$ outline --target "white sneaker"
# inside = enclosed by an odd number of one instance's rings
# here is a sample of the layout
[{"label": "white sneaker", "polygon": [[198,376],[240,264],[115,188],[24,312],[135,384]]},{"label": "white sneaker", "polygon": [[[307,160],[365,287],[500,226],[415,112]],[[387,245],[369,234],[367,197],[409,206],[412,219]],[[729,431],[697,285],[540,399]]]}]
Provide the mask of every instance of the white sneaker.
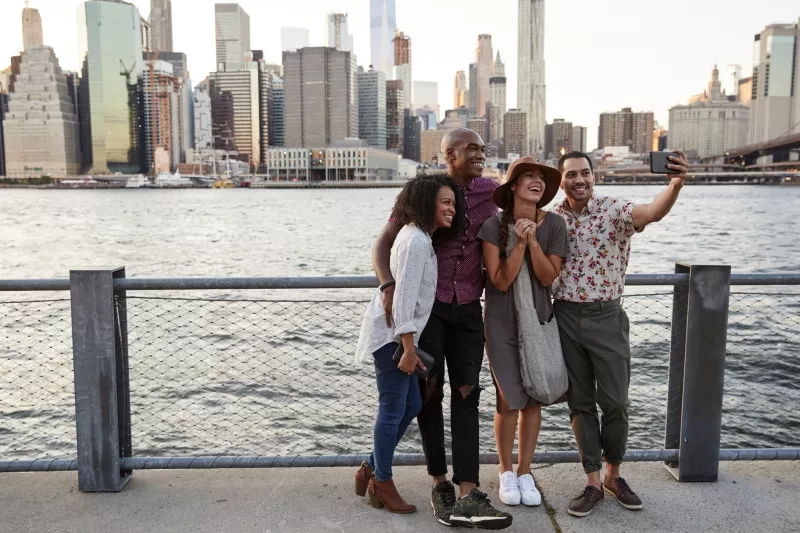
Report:
[{"label": "white sneaker", "polygon": [[516,506],[520,504],[521,500],[521,496],[517,476],[511,471],[503,472],[499,477],[500,482],[499,493],[499,498],[502,503],[511,506]]},{"label": "white sneaker", "polygon": [[522,503],[527,506],[539,506],[542,501],[541,495],[536,487],[534,479],[531,474],[526,474],[518,478],[518,485]]}]

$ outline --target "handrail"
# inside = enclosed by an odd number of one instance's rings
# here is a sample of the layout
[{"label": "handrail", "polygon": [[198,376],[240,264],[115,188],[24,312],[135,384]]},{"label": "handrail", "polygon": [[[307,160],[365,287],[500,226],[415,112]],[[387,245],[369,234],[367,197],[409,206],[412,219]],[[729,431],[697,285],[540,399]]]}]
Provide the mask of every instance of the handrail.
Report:
[{"label": "handrail", "polygon": [[[349,289],[374,288],[378,285],[377,278],[373,276],[329,276],[325,277],[244,277],[222,278],[133,278],[115,279],[114,284],[115,290],[148,291],[175,290],[243,290],[266,289],[284,290],[291,289]],[[16,280],[0,280],[0,292],[45,291],[70,291],[70,279],[18,279]],[[800,285],[800,273],[745,273],[731,275],[731,285],[743,286],[776,285]],[[689,282],[689,274],[657,274],[642,273],[627,275],[626,286],[673,286]]]}]

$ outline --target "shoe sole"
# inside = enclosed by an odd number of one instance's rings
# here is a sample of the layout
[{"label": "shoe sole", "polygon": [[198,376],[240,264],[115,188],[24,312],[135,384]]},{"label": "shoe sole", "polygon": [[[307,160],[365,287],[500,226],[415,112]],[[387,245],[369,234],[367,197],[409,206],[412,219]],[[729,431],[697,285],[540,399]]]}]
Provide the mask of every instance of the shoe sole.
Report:
[{"label": "shoe sole", "polygon": [[518,506],[520,505],[521,501],[521,499],[515,503],[511,503],[504,500],[503,499],[502,497],[498,496],[498,498],[504,505],[513,507]]},{"label": "shoe sole", "polygon": [[500,530],[511,526],[512,520],[501,519],[493,520],[484,520],[474,521],[472,519],[465,517],[451,517],[452,525],[470,528],[493,530]]},{"label": "shoe sole", "polygon": [[587,516],[592,513],[593,508],[588,511],[583,513],[569,509],[568,510],[568,514],[575,517],[582,518]]},{"label": "shoe sole", "polygon": [[441,524],[452,528],[453,524],[440,518],[436,516],[435,511],[435,507],[432,500],[431,501],[431,506],[434,511],[434,518]]},{"label": "shoe sole", "polygon": [[613,492],[609,488],[604,487],[604,491],[614,498],[622,507],[628,510],[634,511],[643,509],[643,504],[635,505],[626,504],[619,500]]}]

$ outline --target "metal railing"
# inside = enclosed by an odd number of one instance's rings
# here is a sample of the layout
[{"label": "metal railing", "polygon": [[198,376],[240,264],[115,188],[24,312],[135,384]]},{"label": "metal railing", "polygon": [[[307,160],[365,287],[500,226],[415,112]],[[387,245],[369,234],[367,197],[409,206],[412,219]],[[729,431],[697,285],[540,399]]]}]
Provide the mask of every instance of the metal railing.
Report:
[{"label": "metal railing", "polygon": [[[293,278],[125,279],[123,269],[72,272],[69,280],[0,280],[0,290],[14,297],[0,300],[0,471],[78,470],[80,490],[120,490],[132,470],[156,468],[206,468],[356,465],[369,452],[376,399],[372,367],[353,365],[353,354],[367,295],[342,300],[308,290],[375,288],[373,277]],[[626,461],[668,461],[679,479],[715,479],[718,460],[799,459],[800,392],[800,274],[731,274],[728,267],[677,266],[675,274],[629,275],[626,283],[641,293],[626,296],[623,302],[631,319],[632,370],[629,450]],[[544,419],[535,461],[548,463],[578,461],[564,403],[544,410]],[[482,375],[481,444],[483,463],[497,462],[491,420],[495,403],[487,364]],[[413,424],[396,457],[398,464],[424,464],[417,429]],[[70,291],[70,298],[20,299],[16,291]],[[186,291],[227,291],[226,296],[187,295]],[[731,286],[751,286],[729,294]]]}]

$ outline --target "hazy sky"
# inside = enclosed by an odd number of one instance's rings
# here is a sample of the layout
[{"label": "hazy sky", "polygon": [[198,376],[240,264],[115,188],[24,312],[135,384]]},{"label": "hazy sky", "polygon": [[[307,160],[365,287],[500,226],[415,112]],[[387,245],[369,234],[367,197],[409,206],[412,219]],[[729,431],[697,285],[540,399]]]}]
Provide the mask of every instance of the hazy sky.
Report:
[{"label": "hazy sky", "polygon": [[[548,122],[560,117],[589,128],[589,148],[595,147],[600,112],[629,107],[656,112],[656,120],[666,126],[669,106],[683,102],[706,87],[713,65],[741,64],[745,75],[751,72],[753,36],[770,23],[795,23],[800,17],[799,0],[671,0],[548,0],[546,4],[545,47]],[[517,39],[517,0],[397,0],[397,27],[412,38],[413,75],[416,80],[435,81],[439,83],[439,103],[442,113],[453,106],[453,80],[456,70],[466,70],[473,60],[478,34],[489,33],[506,66],[509,108],[516,105]],[[359,64],[369,65],[369,0],[239,0],[251,18],[251,46],[263,50],[268,61],[281,62],[280,27],[289,26],[308,28],[311,33],[311,45],[323,45],[327,12],[347,12]],[[214,0],[172,0],[175,51],[186,52],[194,84],[203,79],[215,67]],[[77,27],[77,10],[82,0],[30,0],[42,15],[45,44],[53,47],[64,69],[79,70]],[[22,48],[21,13],[25,0],[0,0],[4,17],[0,24],[0,61],[5,63]],[[151,0],[133,0],[146,19]]]}]

